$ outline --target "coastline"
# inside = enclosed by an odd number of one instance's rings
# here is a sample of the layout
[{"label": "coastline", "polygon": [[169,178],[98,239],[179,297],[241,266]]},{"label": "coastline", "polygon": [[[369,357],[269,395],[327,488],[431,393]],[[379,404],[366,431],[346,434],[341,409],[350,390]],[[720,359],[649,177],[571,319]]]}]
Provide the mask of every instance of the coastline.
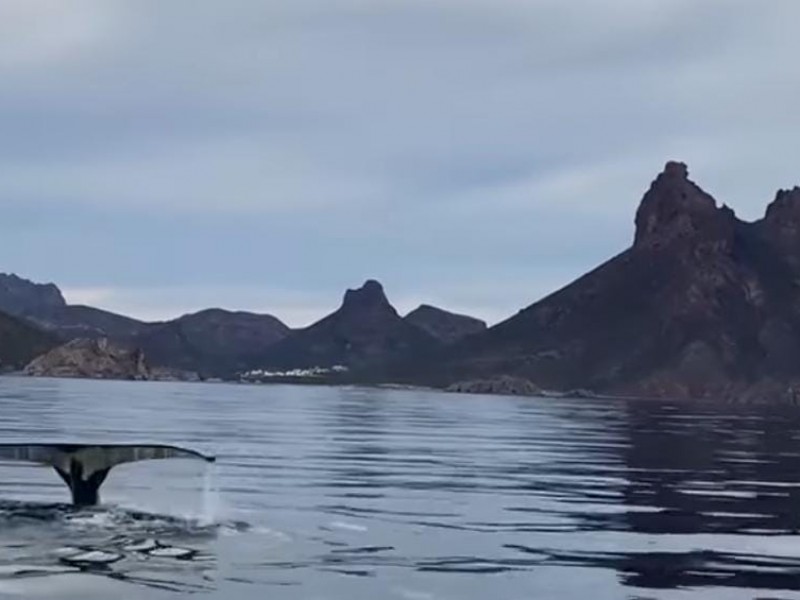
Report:
[{"label": "coastline", "polygon": [[579,400],[589,402],[636,402],[682,404],[686,403],[709,405],[778,407],[791,406],[798,406],[798,404],[787,400],[765,400],[757,401],[732,397],[698,396],[657,396],[622,394],[596,393],[588,394],[580,390],[576,393],[542,390],[538,393],[527,394],[492,392],[479,392],[453,391],[439,387],[388,382],[384,383],[326,380],[307,378],[293,380],[286,378],[264,381],[248,381],[216,378],[195,380],[106,378],[102,377],[29,375],[22,370],[0,373],[0,383],[4,379],[110,381],[137,383],[169,383],[250,386],[254,387],[275,385],[284,386],[330,387],[387,390],[410,392],[437,392],[444,395],[461,396],[478,396],[504,398],[551,400]]}]

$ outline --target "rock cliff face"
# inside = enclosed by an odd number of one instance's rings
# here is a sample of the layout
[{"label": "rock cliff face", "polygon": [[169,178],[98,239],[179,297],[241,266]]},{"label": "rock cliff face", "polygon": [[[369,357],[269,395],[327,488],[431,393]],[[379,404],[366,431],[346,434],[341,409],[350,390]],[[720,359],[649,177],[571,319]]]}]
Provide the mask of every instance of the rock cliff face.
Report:
[{"label": "rock cliff face", "polygon": [[800,381],[800,190],[780,191],[762,220],[754,223],[743,222],[689,179],[687,166],[670,162],[647,191],[636,214],[636,232],[632,247],[571,284],[484,333],[471,336],[444,351],[435,361],[403,367],[419,380],[446,385],[458,381],[507,375],[525,378],[546,389],[561,390],[579,388],[608,393],[650,396],[707,397],[741,397],[749,394],[786,396]]},{"label": "rock cliff face", "polygon": [[380,283],[370,279],[361,288],[347,290],[342,305],[338,310],[310,326],[297,331],[269,349],[261,361],[261,366],[283,369],[291,368],[328,367],[336,365],[359,368],[384,362],[393,358],[439,346],[439,342],[431,335],[401,318],[389,302]]},{"label": "rock cliff face", "polygon": [[140,350],[132,350],[112,343],[103,337],[99,339],[76,339],[54,349],[30,362],[25,368],[25,373],[32,376],[113,379],[144,380],[150,379],[150,370]]},{"label": "rock cliff face", "polygon": [[483,321],[469,316],[452,313],[429,305],[423,304],[405,316],[405,321],[420,328],[443,343],[448,345],[469,335],[485,331],[488,325]]}]

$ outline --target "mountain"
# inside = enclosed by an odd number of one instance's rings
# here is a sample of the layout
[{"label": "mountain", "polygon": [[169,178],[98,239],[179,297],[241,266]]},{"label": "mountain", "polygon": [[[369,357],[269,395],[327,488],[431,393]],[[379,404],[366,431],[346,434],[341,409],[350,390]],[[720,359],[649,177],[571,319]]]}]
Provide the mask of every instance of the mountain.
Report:
[{"label": "mountain", "polygon": [[53,332],[61,338],[67,340],[79,338],[101,338],[108,337],[120,340],[127,339],[140,333],[146,327],[146,323],[135,319],[93,307],[78,305],[68,305],[49,313],[37,315],[29,315],[28,319],[42,328]]},{"label": "mountain", "polygon": [[270,346],[286,337],[292,330],[274,316],[240,312],[232,312],[220,309],[209,309],[197,313],[186,315],[168,322],[151,325],[133,339],[133,344],[143,349],[150,362],[155,365],[194,371],[209,376],[226,376],[258,364],[256,358],[262,356]]},{"label": "mountain", "polygon": [[488,328],[484,321],[469,316],[453,313],[430,305],[424,304],[409,313],[404,317],[405,321],[422,329],[445,344],[449,344],[469,335],[484,331]]},{"label": "mountain", "polygon": [[62,339],[91,338],[109,337],[123,339],[137,334],[146,326],[143,322],[110,312],[87,306],[67,304],[59,288],[54,283],[40,284],[21,278],[14,274],[0,274],[0,310],[34,323],[37,327],[50,331]]},{"label": "mountain", "polygon": [[56,339],[51,335],[38,329],[26,322],[4,313],[0,312],[0,371],[20,368],[36,356],[53,348],[57,343]]},{"label": "mountain", "polygon": [[731,209],[721,205],[689,179],[687,165],[670,161],[645,194],[635,217],[636,231],[632,247],[562,289],[485,332],[470,336],[441,352],[435,360],[400,367],[416,379],[445,386],[466,379],[507,376],[524,378],[543,388],[554,390],[584,389],[596,392],[650,396],[762,398],[766,395],[794,395],[800,384],[800,188],[780,191],[763,219],[750,223],[739,220]]},{"label": "mountain", "polygon": [[291,330],[275,317],[244,312],[232,312],[219,309],[209,309],[162,323],[147,323],[118,314],[88,306],[68,305],[58,287],[52,283],[44,284],[35,283],[12,274],[0,274],[0,309],[18,317],[64,341],[83,339],[101,340],[107,338],[130,349],[141,348],[145,350],[149,361],[153,367],[197,372],[209,376],[226,376],[254,365],[254,357],[261,357],[271,345],[287,336]]},{"label": "mountain", "polygon": [[67,305],[65,300],[58,287],[52,283],[38,284],[19,277],[14,274],[0,273],[0,311],[19,317],[47,314],[61,309]]},{"label": "mountain", "polygon": [[280,369],[314,367],[329,367],[340,365],[352,368],[360,368],[417,352],[427,352],[430,348],[438,347],[439,342],[427,332],[401,318],[388,300],[380,283],[369,279],[361,288],[347,290],[340,308],[321,320],[303,329],[298,330],[271,348],[265,354],[260,366]]}]

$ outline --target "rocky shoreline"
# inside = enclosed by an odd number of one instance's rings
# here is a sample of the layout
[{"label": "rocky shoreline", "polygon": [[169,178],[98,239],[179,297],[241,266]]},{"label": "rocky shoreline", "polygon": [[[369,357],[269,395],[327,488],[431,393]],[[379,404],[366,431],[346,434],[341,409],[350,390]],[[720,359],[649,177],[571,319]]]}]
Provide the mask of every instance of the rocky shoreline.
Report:
[{"label": "rocky shoreline", "polygon": [[199,381],[198,374],[161,367],[152,368],[148,364],[143,351],[137,348],[130,348],[114,343],[107,338],[97,338],[93,339],[79,338],[57,347],[31,361],[21,372],[22,375],[34,377],[77,378],[94,379],[110,379],[140,381]]}]

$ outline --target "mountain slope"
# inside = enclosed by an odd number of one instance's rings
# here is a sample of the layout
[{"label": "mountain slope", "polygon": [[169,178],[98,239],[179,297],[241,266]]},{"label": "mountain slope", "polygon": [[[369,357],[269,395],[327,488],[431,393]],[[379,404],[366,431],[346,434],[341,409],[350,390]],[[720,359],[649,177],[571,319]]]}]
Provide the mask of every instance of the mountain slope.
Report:
[{"label": "mountain slope", "polygon": [[274,316],[240,312],[233,312],[220,309],[209,309],[200,312],[184,316],[169,322],[151,325],[133,340],[133,344],[143,349],[151,364],[161,366],[194,371],[210,376],[227,376],[256,365],[258,360],[271,346],[288,335],[291,330]]},{"label": "mountain slope", "polygon": [[90,338],[95,339],[107,337],[119,340],[125,340],[142,332],[146,326],[144,322],[108,311],[84,305],[67,305],[51,312],[36,316],[30,315],[28,319],[44,329],[52,331],[62,339]]},{"label": "mountain slope", "polygon": [[469,335],[484,331],[488,328],[484,321],[469,316],[453,313],[430,305],[424,304],[409,313],[404,317],[405,321],[422,329],[445,344],[449,344]]},{"label": "mountain slope", "polygon": [[438,341],[431,335],[401,318],[389,302],[380,283],[369,279],[361,288],[347,290],[341,307],[333,313],[308,327],[297,331],[271,348],[265,355],[261,366],[276,368],[330,367],[336,365],[358,368],[381,362],[417,351],[426,351],[439,345]]},{"label": "mountain slope", "polygon": [[37,356],[48,351],[57,345],[56,339],[52,336],[37,329],[28,323],[0,311],[0,371],[8,369],[15,369],[20,368]]},{"label": "mountain slope", "polygon": [[140,332],[146,326],[143,322],[107,311],[87,306],[67,304],[59,288],[54,283],[40,284],[21,278],[14,274],[0,274],[0,310],[14,316],[28,320],[40,328],[50,331],[64,340],[80,338],[93,338],[110,337],[118,339],[125,339]]},{"label": "mountain slope", "polygon": [[67,305],[58,287],[51,283],[45,284],[37,284],[19,277],[14,274],[0,273],[0,310],[11,315],[21,317],[46,314],[61,309]]},{"label": "mountain slope", "polygon": [[636,234],[633,246],[573,283],[482,334],[472,336],[441,354],[431,366],[414,364],[415,378],[445,384],[467,378],[507,375],[524,377],[547,389],[586,388],[603,392],[664,396],[714,396],[735,394],[767,382],[778,382],[776,390],[800,381],[800,194],[800,189],[780,193],[761,222],[743,223],[726,206],[718,207],[714,199],[689,180],[685,164],[669,162],[645,195],[636,215]]}]

